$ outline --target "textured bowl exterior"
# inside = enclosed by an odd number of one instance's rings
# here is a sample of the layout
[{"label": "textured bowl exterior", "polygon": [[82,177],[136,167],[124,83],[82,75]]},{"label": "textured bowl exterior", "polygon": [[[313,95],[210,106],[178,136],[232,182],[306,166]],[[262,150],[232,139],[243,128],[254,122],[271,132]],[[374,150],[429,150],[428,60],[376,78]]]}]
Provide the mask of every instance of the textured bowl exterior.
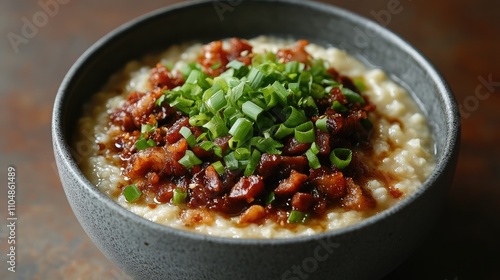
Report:
[{"label": "textured bowl exterior", "polygon": [[[69,202],[83,228],[101,251],[128,274],[138,279],[377,279],[384,276],[408,256],[423,240],[438,217],[445,193],[451,183],[457,159],[460,134],[459,115],[454,97],[446,83],[427,60],[399,37],[370,21],[332,6],[306,1],[283,1],[228,1],[233,8],[221,14],[211,1],[195,1],[165,8],[142,17],[115,30],[96,43],[74,64],[62,83],[55,101],[52,132],[55,156],[61,180]],[[179,42],[195,40],[205,41],[234,36],[248,38],[263,34],[307,39],[312,42],[341,48],[370,64],[383,69],[409,89],[429,120],[435,144],[437,167],[423,187],[400,204],[353,226],[333,232],[298,238],[267,240],[219,238],[182,231],[159,225],[135,215],[119,206],[90,183],[78,168],[79,156],[71,153],[71,136],[84,102],[103,85],[109,76],[129,61],[152,51],[152,45],[160,50]]]}]

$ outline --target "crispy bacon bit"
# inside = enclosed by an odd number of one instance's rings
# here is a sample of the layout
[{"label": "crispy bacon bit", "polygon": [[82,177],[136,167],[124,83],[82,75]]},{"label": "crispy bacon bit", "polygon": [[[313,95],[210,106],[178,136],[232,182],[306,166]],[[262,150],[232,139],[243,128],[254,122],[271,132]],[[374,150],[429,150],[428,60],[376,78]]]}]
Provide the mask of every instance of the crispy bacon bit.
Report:
[{"label": "crispy bacon bit", "polygon": [[285,178],[289,176],[292,170],[294,170],[300,173],[304,173],[308,170],[309,164],[307,158],[304,156],[282,156],[281,158],[281,162],[279,172],[280,175],[279,178]]},{"label": "crispy bacon bit", "polygon": [[312,180],[311,179],[311,183],[317,187],[319,191],[323,193],[329,199],[333,201],[343,197],[346,193],[346,180],[341,172],[336,172],[332,174],[325,174]]},{"label": "crispy bacon bit", "polygon": [[174,76],[172,72],[167,69],[166,67],[159,63],[152,69],[149,80],[150,83],[153,88],[156,87],[165,88],[171,89],[181,85],[184,83],[184,79],[180,73]]},{"label": "crispy bacon bit", "polygon": [[208,44],[203,47],[203,51],[202,55],[198,58],[198,62],[202,65],[204,72],[211,76],[218,76],[226,70],[227,70],[226,66],[229,61],[236,59],[248,65],[250,64],[251,60],[251,55],[252,47],[246,41],[236,38],[232,38],[229,42],[230,46],[228,50],[224,50],[222,41],[215,41]]},{"label": "crispy bacon bit", "polygon": [[136,92],[131,93],[127,99],[124,105],[113,112],[110,117],[113,124],[121,126],[124,131],[131,131],[140,129],[141,124],[149,123],[160,122],[172,115],[174,115],[176,110],[168,105],[164,105],[160,107],[155,104],[157,99],[162,95],[162,88],[155,88],[155,89],[146,93]]},{"label": "crispy bacon bit", "polygon": [[234,186],[231,190],[229,196],[231,198],[241,200],[245,200],[249,203],[253,201],[264,189],[264,185],[262,177],[256,175],[252,175],[247,177],[242,177]]},{"label": "crispy bacon bit", "polygon": [[302,186],[303,183],[307,180],[308,176],[304,174],[298,172],[294,170],[291,170],[290,176],[287,178],[281,181],[278,186],[274,191],[275,194],[281,196],[290,196],[298,192]]},{"label": "crispy bacon bit", "polygon": [[152,147],[138,152],[132,155],[126,168],[124,174],[130,178],[140,178],[145,176],[148,172],[152,171],[161,174],[180,176],[186,173],[185,167],[179,164],[178,160],[184,156],[188,146],[185,139],[182,139],[175,144],[164,147]]},{"label": "crispy bacon bit", "polygon": [[347,194],[341,199],[342,203],[342,206],[348,209],[360,211],[363,211],[375,208],[376,206],[376,202],[372,196],[365,190],[356,184],[350,177],[346,179],[347,190]]},{"label": "crispy bacon bit", "polygon": [[218,174],[214,167],[211,165],[205,169],[205,185],[208,190],[213,193],[221,193],[223,190],[223,186]]},{"label": "crispy bacon bit", "polygon": [[230,40],[229,39],[230,47],[228,51],[227,58],[230,61],[236,59],[242,62],[248,66],[251,62],[251,55],[253,47],[247,42],[244,40],[236,38],[232,38]]},{"label": "crispy bacon bit", "polygon": [[313,204],[314,203],[314,199],[313,195],[309,193],[297,192],[292,198],[291,202],[293,209],[303,212],[308,212]]},{"label": "crispy bacon bit", "polygon": [[305,47],[310,43],[306,40],[299,40],[292,48],[286,49],[280,49],[277,53],[277,57],[284,61],[282,62],[296,61],[304,63],[308,62],[311,58],[310,54],[305,50]]},{"label": "crispy bacon bit", "polygon": [[197,209],[189,209],[182,211],[180,217],[184,225],[188,227],[195,226],[201,224],[206,224],[208,225],[213,223],[214,219],[214,218],[213,214],[208,211],[209,210],[203,208],[199,208]]},{"label": "crispy bacon bit", "polygon": [[250,223],[256,223],[263,219],[266,215],[266,213],[265,208],[259,205],[251,205],[246,211],[241,214],[240,218],[240,222],[241,224]]},{"label": "crispy bacon bit", "polygon": [[318,129],[317,128],[315,132],[316,136],[316,141],[315,139],[316,144],[319,149],[318,155],[323,156],[327,156],[329,155],[331,151],[330,144],[330,134],[327,132],[322,131]]},{"label": "crispy bacon bit", "polygon": [[296,138],[292,136],[293,137],[288,137],[285,141],[285,143],[282,151],[283,155],[289,155],[293,156],[302,155],[310,148],[311,144],[307,143],[302,143],[298,142]]},{"label": "crispy bacon bit", "polygon": [[276,168],[278,167],[281,162],[281,156],[273,154],[269,154],[265,153],[262,155],[258,165],[256,169],[257,174],[261,175],[265,178],[267,178],[271,176],[275,173]]},{"label": "crispy bacon bit", "polygon": [[174,143],[178,141],[183,137],[180,133],[181,128],[187,126],[189,126],[189,118],[185,117],[182,117],[178,120],[167,130],[166,139],[168,143]]}]

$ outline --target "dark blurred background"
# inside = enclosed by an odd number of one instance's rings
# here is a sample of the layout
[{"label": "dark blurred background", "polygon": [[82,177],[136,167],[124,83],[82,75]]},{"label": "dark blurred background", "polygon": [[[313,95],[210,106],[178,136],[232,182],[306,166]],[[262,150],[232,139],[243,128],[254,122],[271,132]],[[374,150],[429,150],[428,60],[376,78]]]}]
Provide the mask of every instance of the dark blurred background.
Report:
[{"label": "dark blurred background", "polygon": [[[0,0],[0,127],[3,132],[0,141],[1,192],[0,197],[0,279],[128,279],[125,275],[101,254],[85,234],[70,209],[56,173],[51,144],[50,126],[52,106],[59,84],[72,63],[95,41],[121,24],[154,9],[180,1],[96,0],[50,0],[30,1]],[[462,143],[456,175],[446,203],[446,213],[425,243],[385,279],[500,279],[500,150],[497,146],[500,140],[500,1],[486,0],[471,1],[375,0],[351,1],[345,0],[329,1],[323,0],[362,15],[388,27],[419,49],[444,75],[454,92],[462,113]],[[7,218],[7,166],[16,167],[17,187],[17,265],[15,274],[7,271],[6,260],[8,229],[5,225]],[[57,9],[45,14],[41,3],[57,3]],[[27,21],[38,23],[35,29],[22,31]]]}]

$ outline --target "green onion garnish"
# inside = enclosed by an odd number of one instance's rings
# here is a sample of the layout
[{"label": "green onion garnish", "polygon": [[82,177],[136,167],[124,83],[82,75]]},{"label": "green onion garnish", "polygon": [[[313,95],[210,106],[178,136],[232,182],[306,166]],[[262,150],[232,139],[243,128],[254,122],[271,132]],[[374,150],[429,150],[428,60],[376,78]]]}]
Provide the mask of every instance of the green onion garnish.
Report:
[{"label": "green onion garnish", "polygon": [[141,133],[149,133],[154,131],[157,127],[156,123],[155,125],[147,124],[142,124],[141,127]]},{"label": "green onion garnish", "polygon": [[297,210],[292,210],[289,215],[288,222],[291,223],[300,223],[302,224],[306,222],[308,216],[307,214]]},{"label": "green onion garnish", "polygon": [[302,110],[301,110],[291,106],[289,106],[283,110],[283,112],[286,116],[287,119],[284,123],[285,126],[290,127],[294,127],[303,123],[308,120],[305,114]]},{"label": "green onion garnish", "polygon": [[142,195],[142,194],[141,190],[135,185],[133,184],[128,186],[123,189],[123,194],[128,202],[134,202],[138,200]]},{"label": "green onion garnish", "polygon": [[217,112],[226,106],[227,103],[224,92],[221,90],[219,90],[213,95],[209,98],[207,102],[207,106],[211,108],[214,112]]},{"label": "green onion garnish", "polygon": [[347,167],[350,163],[352,159],[352,150],[344,148],[337,148],[332,151],[330,155],[330,159],[331,163],[341,170]]},{"label": "green onion garnish", "polygon": [[265,205],[268,205],[275,201],[275,196],[274,192],[269,193],[266,197],[264,203],[265,201]]},{"label": "green onion garnish", "polygon": [[180,205],[186,202],[187,196],[188,195],[186,191],[184,191],[180,188],[176,188],[173,193],[172,202],[175,205]]},{"label": "green onion garnish", "polygon": [[353,81],[356,87],[362,92],[364,92],[367,88],[364,81],[363,77],[357,77],[353,79]]},{"label": "green onion garnish", "polygon": [[348,108],[341,104],[339,101],[335,100],[332,105],[332,109],[333,109],[337,112],[341,113],[349,111],[348,110]]},{"label": "green onion garnish", "polygon": [[263,111],[263,109],[251,101],[246,101],[246,102],[242,104],[242,112],[247,116],[253,120],[257,120],[257,118]]},{"label": "green onion garnish", "polygon": [[318,119],[317,120],[315,124],[318,129],[324,132],[328,132],[327,125],[327,117],[322,117]]},{"label": "green onion garnish", "polygon": [[318,158],[314,152],[310,149],[308,150],[307,150],[305,154],[307,159],[309,163],[309,165],[312,169],[316,169],[321,167],[321,163],[320,163]]},{"label": "green onion garnish", "polygon": [[223,174],[225,170],[223,164],[222,165],[221,161],[217,161],[217,162],[212,163],[212,165],[218,174],[221,175]]},{"label": "green onion garnish", "polygon": [[311,143],[315,141],[315,136],[314,127],[311,121],[308,121],[296,127],[294,135],[297,141],[301,143]]},{"label": "green onion garnish", "polygon": [[259,162],[261,157],[261,153],[257,150],[253,150],[253,151],[249,161],[246,167],[244,172],[244,176],[249,176],[253,174]]},{"label": "green onion garnish", "polygon": [[341,90],[343,95],[344,95],[349,102],[354,103],[364,104],[365,102],[362,96],[361,96],[357,93],[349,89],[350,88],[343,87]]},{"label": "green onion garnish", "polygon": [[211,140],[212,139],[218,138],[218,137],[227,135],[228,130],[225,123],[222,118],[218,115],[214,115],[211,120],[202,126],[210,131]]},{"label": "green onion garnish", "polygon": [[190,129],[186,127],[182,127],[179,132],[187,141],[190,148],[194,147],[195,146],[197,142],[195,138]]},{"label": "green onion garnish", "polygon": [[147,148],[156,146],[156,142],[152,139],[146,139],[141,136],[138,140],[137,142],[136,140],[135,146],[138,151],[143,150]]},{"label": "green onion garnish", "polygon": [[184,157],[183,157],[177,162],[182,165],[187,169],[189,169],[196,165],[202,164],[202,162],[191,150],[187,150]]},{"label": "green onion garnish", "polygon": [[272,84],[272,88],[273,88],[282,104],[287,104],[287,100],[289,95],[289,93],[286,89],[280,82],[276,81]]},{"label": "green onion garnish", "polygon": [[229,131],[229,134],[233,136],[232,140],[237,142],[239,147],[239,145],[244,143],[252,137],[254,132],[253,129],[253,123],[249,120],[245,118],[238,118]]},{"label": "green onion garnish", "polygon": [[239,163],[235,156],[234,152],[232,152],[224,156],[224,160],[226,167],[230,170],[237,170],[239,167]]},{"label": "green onion garnish", "polygon": [[294,133],[294,129],[288,127],[283,124],[280,124],[278,128],[275,133],[274,137],[277,139],[281,139],[285,137]]}]

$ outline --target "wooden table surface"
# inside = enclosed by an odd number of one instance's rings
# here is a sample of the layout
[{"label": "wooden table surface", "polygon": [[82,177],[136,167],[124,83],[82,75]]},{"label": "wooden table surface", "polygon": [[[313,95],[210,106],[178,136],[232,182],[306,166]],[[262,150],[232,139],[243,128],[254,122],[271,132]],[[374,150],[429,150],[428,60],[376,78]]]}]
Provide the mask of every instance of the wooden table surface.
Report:
[{"label": "wooden table surface", "polygon": [[[69,207],[54,167],[50,130],[52,106],[60,82],[72,63],[96,40],[121,24],[154,9],[179,1],[155,0],[140,1],[126,0],[101,1],[53,0],[29,1],[2,0],[0,4],[0,69],[1,119],[0,156],[2,185],[0,189],[0,279],[127,279],[126,275],[102,255],[85,234]],[[440,70],[451,86],[462,109],[462,143],[456,175],[447,200],[446,214],[424,244],[385,279],[500,279],[500,166],[499,162],[500,122],[500,1],[459,1],[445,0],[439,1],[385,0],[357,1],[328,1],[379,22],[399,34],[420,50]],[[6,262],[9,232],[7,226],[7,166],[16,167],[16,273],[8,272]],[[40,3],[55,3],[47,13]],[[35,23],[35,29],[30,29],[27,22]]]}]

